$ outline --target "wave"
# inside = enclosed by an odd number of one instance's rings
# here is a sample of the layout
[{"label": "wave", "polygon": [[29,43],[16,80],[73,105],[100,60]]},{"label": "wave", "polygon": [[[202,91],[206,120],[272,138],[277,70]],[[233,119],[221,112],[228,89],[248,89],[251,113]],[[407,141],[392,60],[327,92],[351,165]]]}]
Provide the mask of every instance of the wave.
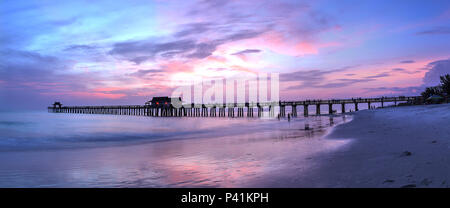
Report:
[{"label": "wave", "polygon": [[[0,151],[41,150],[75,148],[100,147],[119,145],[132,145],[141,143],[202,138],[214,138],[228,136],[237,136],[254,133],[272,133],[277,131],[296,130],[301,130],[308,119],[302,117],[293,119],[289,122],[272,119],[244,118],[162,118],[127,116],[101,115],[59,114],[52,114],[41,112],[34,113],[13,113],[3,114],[0,123]],[[322,121],[328,119],[319,119],[315,125],[319,127],[323,125]],[[313,122],[315,118],[308,118]]]}]

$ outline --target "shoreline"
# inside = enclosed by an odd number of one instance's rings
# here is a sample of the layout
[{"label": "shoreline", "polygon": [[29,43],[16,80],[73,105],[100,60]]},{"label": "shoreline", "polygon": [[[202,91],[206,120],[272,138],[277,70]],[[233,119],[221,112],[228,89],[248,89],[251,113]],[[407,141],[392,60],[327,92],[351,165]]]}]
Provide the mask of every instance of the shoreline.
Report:
[{"label": "shoreline", "polygon": [[[358,111],[347,114],[310,117],[308,121],[275,122],[278,126],[276,130],[224,136],[212,133],[212,137],[144,143],[146,144],[58,150],[2,152],[0,184],[6,187],[246,187],[250,188],[279,187],[381,187],[448,187],[450,179],[450,129],[445,128],[450,125],[450,104],[443,105],[411,106]],[[258,125],[254,127],[265,129],[266,125]],[[306,130],[307,124],[314,128]],[[245,125],[239,125],[246,129]]]},{"label": "shoreline", "polygon": [[[40,151],[22,151],[0,152],[0,186],[5,187],[254,187],[265,186],[271,182],[273,178],[284,177],[282,181],[286,181],[299,171],[305,172],[316,165],[307,159],[313,155],[335,150],[346,142],[336,141],[327,141],[321,137],[330,130],[332,125],[340,124],[346,118],[341,116],[333,117],[324,116],[305,119],[295,119],[290,122],[284,121],[253,121],[249,123],[245,122],[239,125],[234,125],[235,121],[227,124],[219,123],[213,126],[217,126],[216,131],[208,131],[210,136],[195,134],[191,135],[194,139],[175,139],[162,142],[150,142],[133,145],[105,146],[94,148],[49,149]],[[209,126],[203,126],[203,130],[209,130]],[[307,124],[311,129],[303,130]],[[139,121],[133,118],[130,122]],[[123,125],[120,121],[117,125]]]},{"label": "shoreline", "polygon": [[406,106],[362,111],[354,113],[351,121],[336,126],[323,138],[333,140],[351,140],[349,145],[341,149],[318,156],[322,164],[308,176],[303,179],[311,182],[298,184],[302,187],[424,187],[450,187],[450,128],[450,104],[441,104],[442,105]]}]

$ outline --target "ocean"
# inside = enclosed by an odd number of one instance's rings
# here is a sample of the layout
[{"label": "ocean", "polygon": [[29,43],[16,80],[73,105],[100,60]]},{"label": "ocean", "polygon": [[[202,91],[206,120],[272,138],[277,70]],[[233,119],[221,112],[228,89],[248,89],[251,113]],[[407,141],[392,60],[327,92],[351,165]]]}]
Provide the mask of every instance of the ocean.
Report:
[{"label": "ocean", "polygon": [[[286,183],[292,178],[298,180],[297,174],[306,174],[315,164],[308,161],[317,154],[344,146],[347,142],[323,139],[324,135],[334,126],[352,119],[349,115],[299,117],[291,119],[255,118],[170,118],[134,116],[72,114],[38,112],[2,112],[0,118],[0,187],[263,187]],[[279,183],[280,177],[284,183]]]}]

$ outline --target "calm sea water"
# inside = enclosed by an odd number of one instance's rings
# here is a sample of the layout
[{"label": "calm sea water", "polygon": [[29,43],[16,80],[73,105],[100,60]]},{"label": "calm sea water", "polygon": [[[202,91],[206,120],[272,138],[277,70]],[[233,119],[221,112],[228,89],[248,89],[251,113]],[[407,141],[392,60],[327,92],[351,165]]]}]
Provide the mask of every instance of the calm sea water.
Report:
[{"label": "calm sea water", "polygon": [[237,118],[160,118],[128,116],[68,114],[58,114],[43,112],[24,112],[20,113],[0,113],[0,187],[253,187],[274,186],[279,178],[288,179],[294,174],[301,174],[314,164],[307,160],[317,154],[345,145],[345,141],[330,141],[321,138],[331,126],[350,120],[350,116],[314,116],[306,118],[301,117],[293,119],[289,122],[285,119]]}]

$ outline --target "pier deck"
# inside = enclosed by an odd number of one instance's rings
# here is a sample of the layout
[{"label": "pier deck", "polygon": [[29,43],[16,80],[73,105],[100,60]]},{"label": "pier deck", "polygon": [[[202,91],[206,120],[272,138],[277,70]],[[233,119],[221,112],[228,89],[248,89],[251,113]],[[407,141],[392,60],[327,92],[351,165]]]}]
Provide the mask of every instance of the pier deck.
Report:
[{"label": "pier deck", "polygon": [[[286,106],[291,107],[291,116],[297,117],[297,106],[303,106],[303,115],[308,117],[309,113],[308,109],[310,105],[316,106],[316,115],[320,115],[320,105],[329,105],[328,113],[332,114],[336,112],[333,108],[333,105],[341,105],[341,113],[346,112],[346,104],[353,104],[355,112],[359,110],[359,104],[367,104],[370,109],[372,103],[380,103],[382,108],[388,102],[393,102],[395,106],[400,102],[409,102],[413,104],[422,103],[422,97],[418,96],[401,96],[399,97],[361,98],[343,99],[317,100],[291,101],[268,102],[260,103],[233,103],[211,104],[184,104],[178,108],[173,107],[172,104],[155,107],[151,105],[131,105],[109,106],[63,106],[60,102],[55,102],[52,107],[48,107],[48,111],[52,113],[67,113],[90,114],[103,114],[128,115],[162,117],[240,117],[244,117],[245,113],[249,117],[257,116],[262,117],[265,108],[269,111],[269,116],[275,116],[286,117]],[[276,114],[274,110],[278,107]]]}]

